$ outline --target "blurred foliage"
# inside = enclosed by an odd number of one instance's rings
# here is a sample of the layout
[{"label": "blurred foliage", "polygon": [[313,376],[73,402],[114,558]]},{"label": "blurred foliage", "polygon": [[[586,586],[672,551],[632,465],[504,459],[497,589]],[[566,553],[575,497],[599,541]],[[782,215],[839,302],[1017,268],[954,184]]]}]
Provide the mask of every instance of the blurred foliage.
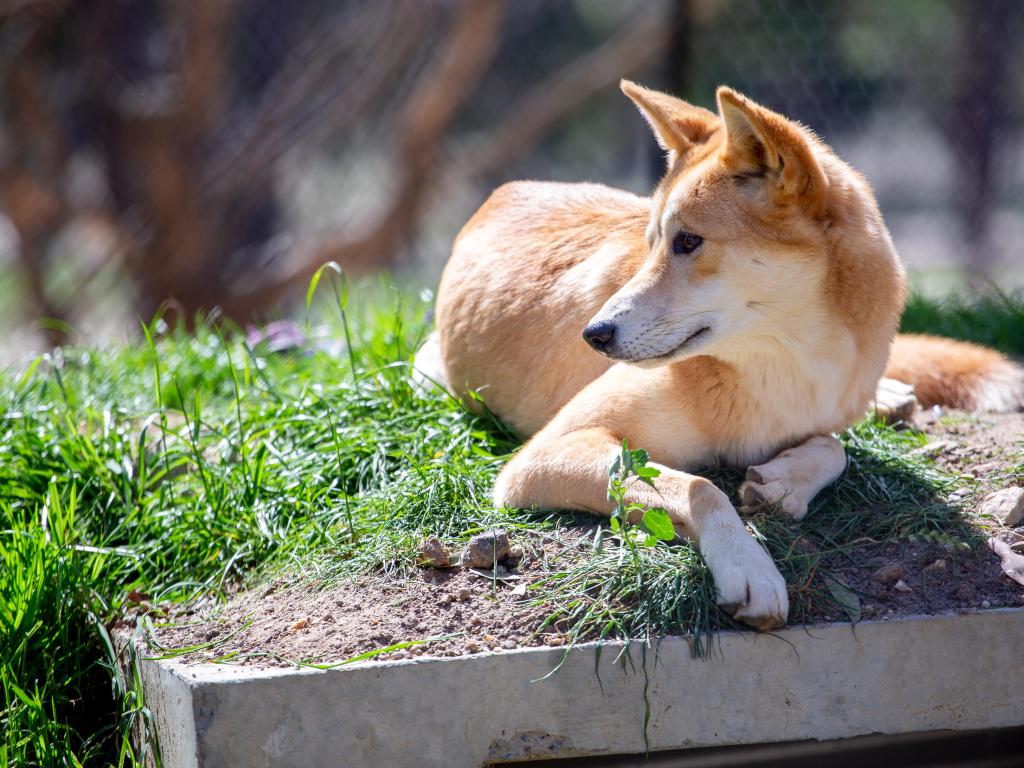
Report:
[{"label": "blurred foliage", "polygon": [[929,298],[915,293],[909,298],[901,323],[901,330],[905,332],[934,334],[973,342],[999,349],[1024,361],[1024,294],[996,294],[970,299],[955,295],[940,299]]},{"label": "blurred foliage", "polygon": [[660,173],[663,160],[642,121],[614,85],[624,75],[711,106],[715,86],[724,82],[813,127],[872,181],[901,254],[919,270],[970,260],[972,273],[985,278],[1019,263],[1024,235],[1021,122],[1024,100],[1024,5],[1014,0],[662,0],[483,0],[479,3],[406,0],[325,0],[153,3],[148,0],[24,0],[0,12],[0,132],[0,263],[16,267],[0,285],[3,332],[34,324],[54,343],[80,333],[110,337],[169,302],[185,318],[214,309],[243,322],[294,302],[318,265],[333,258],[352,272],[415,266],[435,275],[458,228],[494,186],[511,178],[598,180],[644,193]]}]

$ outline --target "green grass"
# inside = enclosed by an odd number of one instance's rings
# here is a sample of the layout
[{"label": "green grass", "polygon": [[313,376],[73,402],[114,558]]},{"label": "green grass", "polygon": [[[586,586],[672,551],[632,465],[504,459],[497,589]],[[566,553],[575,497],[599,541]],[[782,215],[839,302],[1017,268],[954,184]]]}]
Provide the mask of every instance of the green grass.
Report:
[{"label": "green grass", "polygon": [[[193,335],[165,330],[158,319],[146,329],[153,341],[114,349],[68,349],[39,359],[22,371],[0,374],[0,721],[0,765],[136,765],[144,757],[127,736],[134,728],[149,750],[158,746],[132,665],[119,663],[109,630],[141,592],[154,604],[213,596],[269,574],[328,583],[373,571],[401,579],[415,569],[415,544],[428,532],[454,542],[495,524],[520,535],[536,530],[564,542],[564,550],[530,594],[573,639],[600,637],[648,640],[673,631],[688,634],[700,651],[714,627],[732,625],[713,605],[713,588],[700,555],[684,543],[641,548],[631,557],[616,536],[593,547],[594,518],[493,509],[489,497],[494,476],[518,440],[489,415],[474,415],[446,396],[421,392],[411,385],[407,360],[425,333],[428,302],[393,289],[369,286],[352,294],[344,324],[329,307],[316,314],[317,338],[291,351],[250,350],[240,335],[202,323]],[[954,480],[907,452],[924,438],[867,421],[845,435],[851,469],[800,524],[762,513],[750,521],[793,587],[793,615],[798,621],[825,603],[853,610],[856,600],[826,576],[821,558],[873,541],[908,535],[970,538],[960,510],[941,501]],[[732,492],[739,474],[715,470],[712,478]],[[349,351],[336,343],[349,335]]]},{"label": "green grass", "polygon": [[901,324],[901,331],[913,333],[930,333],[974,342],[999,349],[1019,359],[1024,359],[1024,293],[1010,294],[993,293],[979,298],[970,299],[955,295],[939,300],[926,298],[919,294],[912,294],[908,300]]}]

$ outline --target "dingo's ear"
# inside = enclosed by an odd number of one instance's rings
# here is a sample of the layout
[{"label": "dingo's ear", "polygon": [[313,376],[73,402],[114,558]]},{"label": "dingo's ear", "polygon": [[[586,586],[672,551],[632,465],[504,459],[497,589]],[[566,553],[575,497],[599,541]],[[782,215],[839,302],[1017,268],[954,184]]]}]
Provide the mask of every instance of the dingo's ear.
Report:
[{"label": "dingo's ear", "polygon": [[685,154],[693,145],[705,142],[718,126],[718,118],[711,112],[664,93],[648,89],[623,78],[619,84],[623,93],[633,101],[649,124],[660,146],[669,152],[669,164],[673,163],[678,155]]},{"label": "dingo's ear", "polygon": [[799,202],[812,215],[820,215],[823,211],[828,182],[811,148],[808,137],[799,126],[782,116],[758,105],[735,91],[723,86],[716,90],[721,122],[725,126],[726,138],[720,161],[738,176],[750,179],[763,178],[771,191],[774,203]]}]

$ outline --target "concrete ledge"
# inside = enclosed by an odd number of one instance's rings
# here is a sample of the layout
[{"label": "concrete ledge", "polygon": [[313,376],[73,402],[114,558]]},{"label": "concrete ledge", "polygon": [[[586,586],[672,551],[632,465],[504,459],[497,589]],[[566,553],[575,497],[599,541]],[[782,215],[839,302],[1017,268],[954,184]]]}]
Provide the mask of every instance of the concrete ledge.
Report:
[{"label": "concrete ledge", "polygon": [[[641,647],[631,648],[632,666],[614,662],[622,645],[608,644],[596,662],[595,645],[577,646],[557,673],[539,682],[560,661],[561,649],[535,649],[462,658],[363,663],[329,671],[266,669],[160,661],[141,662],[147,703],[155,713],[166,768],[216,768],[231,766],[477,766],[492,762],[644,751],[644,679]],[[728,631],[717,637],[713,659],[694,659],[684,638],[668,638],[647,655],[650,750],[947,730],[969,730],[1024,725],[1024,609],[1001,609],[969,615],[923,617],[880,622],[787,629],[772,636]]]}]

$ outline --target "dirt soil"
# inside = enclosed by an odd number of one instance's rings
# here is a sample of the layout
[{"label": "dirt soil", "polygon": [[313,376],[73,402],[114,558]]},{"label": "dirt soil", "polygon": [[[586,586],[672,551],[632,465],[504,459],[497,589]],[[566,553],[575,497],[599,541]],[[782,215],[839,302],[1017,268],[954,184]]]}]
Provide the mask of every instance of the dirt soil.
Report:
[{"label": "dirt soil", "polygon": [[[237,663],[277,666],[302,661],[320,663],[334,662],[408,641],[441,638],[379,654],[376,659],[452,656],[567,643],[566,635],[553,626],[538,632],[546,612],[543,606],[531,606],[523,588],[542,574],[545,559],[558,555],[565,547],[539,534],[520,539],[526,556],[505,570],[506,580],[498,580],[464,569],[422,568],[415,579],[399,582],[373,576],[325,590],[277,582],[253,591],[236,593],[226,604],[173,609],[168,622],[153,617],[158,643],[165,648],[198,647],[183,658],[196,662],[226,658]],[[871,545],[825,563],[861,596],[862,618],[887,619],[902,615],[949,612],[966,613],[989,608],[1024,605],[1024,588],[1002,573],[999,560],[984,544],[969,550],[938,541]],[[978,478],[977,488],[953,491],[975,508],[989,492],[1024,482],[1013,469],[1020,466],[1024,414],[974,416],[964,413],[919,412],[914,423],[930,438],[925,450],[933,454],[939,467]],[[982,534],[998,536],[1024,552],[1024,528],[1004,529],[994,522]],[[836,610],[812,617],[816,620],[844,620]]]}]

